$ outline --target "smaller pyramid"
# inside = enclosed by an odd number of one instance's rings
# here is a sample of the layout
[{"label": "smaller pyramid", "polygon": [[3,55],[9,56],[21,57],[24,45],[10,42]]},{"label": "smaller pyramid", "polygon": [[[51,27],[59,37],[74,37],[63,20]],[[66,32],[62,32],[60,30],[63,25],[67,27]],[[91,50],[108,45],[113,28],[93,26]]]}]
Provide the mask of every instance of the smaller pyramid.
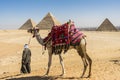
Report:
[{"label": "smaller pyramid", "polygon": [[113,24],[106,18],[103,22],[98,28],[97,31],[117,31],[117,30]]},{"label": "smaller pyramid", "polygon": [[26,30],[32,28],[36,26],[36,23],[31,19],[29,19],[18,29],[22,30]]},{"label": "smaller pyramid", "polygon": [[60,22],[57,20],[56,19],[51,13],[49,13],[37,24],[36,28],[37,27],[40,29],[50,29],[54,26],[52,25],[60,25]]}]

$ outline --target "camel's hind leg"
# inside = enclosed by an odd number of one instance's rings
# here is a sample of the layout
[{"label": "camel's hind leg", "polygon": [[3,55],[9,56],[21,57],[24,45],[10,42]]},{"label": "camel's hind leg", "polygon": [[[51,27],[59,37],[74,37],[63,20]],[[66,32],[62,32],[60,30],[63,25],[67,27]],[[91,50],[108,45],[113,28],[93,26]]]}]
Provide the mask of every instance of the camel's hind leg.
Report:
[{"label": "camel's hind leg", "polygon": [[78,54],[80,55],[83,62],[84,68],[83,72],[81,76],[81,79],[83,77],[86,71],[88,64],[86,60],[86,57],[85,59],[83,53],[81,49],[79,49]]},{"label": "camel's hind leg", "polygon": [[60,53],[59,55],[60,63],[62,67],[62,72],[61,76],[63,76],[65,72],[64,67],[63,59],[62,58]]},{"label": "camel's hind leg", "polygon": [[[86,44],[86,39],[84,39],[86,38],[82,39],[81,44],[82,52],[83,50],[84,56],[84,57],[87,61],[89,65],[89,73],[87,77],[90,77],[91,76],[91,72],[92,60],[88,55],[86,51]],[[83,44],[85,44],[85,45],[82,45]]]},{"label": "camel's hind leg", "polygon": [[84,65],[84,69],[82,74],[81,77],[83,77],[86,71],[88,65],[87,60],[89,59],[87,59],[86,46],[86,40],[85,39],[81,39],[80,45],[78,46],[76,46],[76,48],[78,52],[82,59]]},{"label": "camel's hind leg", "polygon": [[87,59],[89,63],[89,73],[87,77],[90,77],[91,76],[91,72],[92,62],[91,58],[87,55],[89,54],[86,54]]}]

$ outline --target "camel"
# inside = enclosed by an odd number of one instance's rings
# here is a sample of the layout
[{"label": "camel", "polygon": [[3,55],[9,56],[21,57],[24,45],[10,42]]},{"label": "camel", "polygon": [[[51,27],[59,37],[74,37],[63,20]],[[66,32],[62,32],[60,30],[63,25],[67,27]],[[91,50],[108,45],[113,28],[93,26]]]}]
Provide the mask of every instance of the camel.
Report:
[{"label": "camel", "polygon": [[[79,45],[74,47],[70,45],[70,47],[76,49],[78,53],[78,54],[81,58],[83,62],[84,68],[83,72],[81,76],[82,79],[86,71],[88,64],[89,66],[89,70],[87,78],[89,78],[91,75],[91,71],[92,61],[90,57],[88,55],[86,51],[86,39],[84,38],[83,37],[79,43]],[[45,75],[48,75],[49,73],[52,61],[52,54],[53,56],[52,49],[52,40],[51,40],[47,42],[46,47],[48,51],[49,58],[48,59],[48,65],[47,70]],[[33,37],[36,37],[36,39],[43,47],[44,45],[44,44],[43,40],[40,35],[39,30],[40,29],[38,29],[32,28],[34,29],[30,29],[27,31],[33,35]],[[62,53],[58,54],[59,56],[60,63],[62,68],[62,72],[61,76],[63,76],[65,72],[64,67],[63,60],[61,54]]]}]

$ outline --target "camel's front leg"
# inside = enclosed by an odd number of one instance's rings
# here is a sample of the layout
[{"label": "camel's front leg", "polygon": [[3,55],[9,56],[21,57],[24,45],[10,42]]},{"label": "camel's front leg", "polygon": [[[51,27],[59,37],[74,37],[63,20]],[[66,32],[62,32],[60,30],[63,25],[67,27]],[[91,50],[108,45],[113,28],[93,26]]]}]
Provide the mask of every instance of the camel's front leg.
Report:
[{"label": "camel's front leg", "polygon": [[64,67],[63,59],[62,58],[60,53],[59,55],[60,63],[62,67],[62,72],[61,76],[63,76],[65,72]]},{"label": "camel's front leg", "polygon": [[48,65],[47,71],[45,75],[48,75],[49,74],[50,66],[51,68],[52,58],[52,53],[49,53]]}]

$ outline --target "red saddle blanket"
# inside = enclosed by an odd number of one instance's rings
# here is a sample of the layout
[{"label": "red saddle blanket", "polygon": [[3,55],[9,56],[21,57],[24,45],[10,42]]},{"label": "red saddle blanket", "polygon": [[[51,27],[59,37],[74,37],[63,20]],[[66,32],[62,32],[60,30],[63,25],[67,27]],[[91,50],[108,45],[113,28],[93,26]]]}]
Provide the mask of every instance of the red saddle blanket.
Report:
[{"label": "red saddle blanket", "polygon": [[57,26],[53,26],[52,31],[51,29],[52,42],[52,46],[63,45],[69,44],[70,43],[68,29],[68,24],[62,24],[64,25]]}]

